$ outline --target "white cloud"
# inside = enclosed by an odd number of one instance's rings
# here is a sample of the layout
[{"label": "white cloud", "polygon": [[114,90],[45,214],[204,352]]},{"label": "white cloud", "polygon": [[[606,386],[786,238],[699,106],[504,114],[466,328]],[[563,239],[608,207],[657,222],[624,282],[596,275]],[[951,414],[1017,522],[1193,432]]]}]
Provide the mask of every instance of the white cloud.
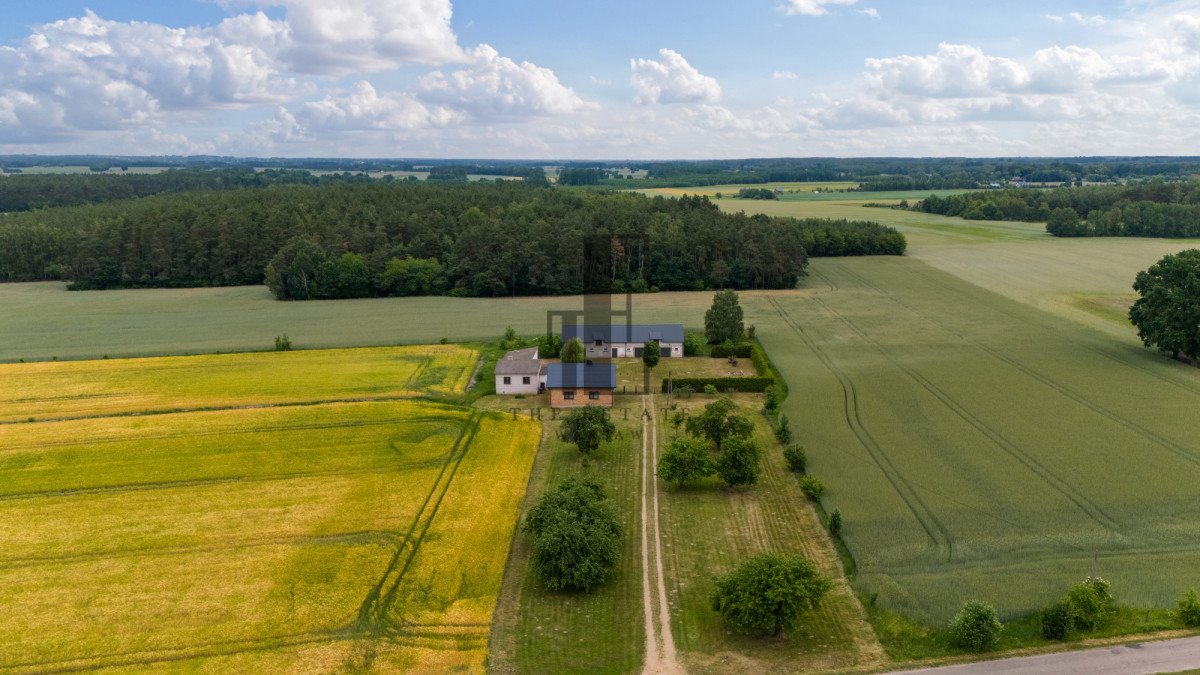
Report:
[{"label": "white cloud", "polygon": [[862,9],[854,10],[858,13],[866,16],[872,19],[880,19],[881,17],[877,9],[873,8],[864,8]]},{"label": "white cloud", "polygon": [[687,62],[683,56],[673,50],[664,48],[659,51],[659,61],[648,59],[631,59],[631,84],[637,93],[636,102],[640,104],[667,103],[715,103],[721,98],[721,89],[716,79],[702,74]]},{"label": "white cloud", "polygon": [[957,98],[987,95],[996,90],[1009,90],[1022,87],[1030,79],[1027,70],[1020,64],[1010,59],[989,56],[974,46],[942,43],[935,54],[920,56],[901,56],[877,59],[871,58],[866,60],[867,80],[877,89],[913,96]]},{"label": "white cloud", "polygon": [[851,5],[856,4],[859,0],[787,0],[786,4],[780,8],[785,14],[794,15],[820,16],[828,13],[827,6],[836,5]]},{"label": "white cloud", "polygon": [[790,71],[774,71],[772,74],[772,78],[776,80],[797,80],[799,77],[797,73]]},{"label": "white cloud", "polygon": [[1044,18],[1054,23],[1064,23],[1064,17],[1060,15],[1049,14],[1045,14]]},{"label": "white cloud", "polygon": [[449,0],[269,0],[257,0],[260,6],[283,6],[286,10],[286,44],[280,56],[300,73],[335,74],[389,70],[406,63],[438,65],[465,59],[451,26],[452,9]]},{"label": "white cloud", "polygon": [[1072,12],[1067,15],[1077,23],[1084,25],[1097,26],[1108,23],[1107,19],[1101,15],[1085,15],[1078,12]]},{"label": "white cloud", "polygon": [[[387,131],[405,131],[441,126],[462,120],[464,114],[442,107],[429,107],[410,94],[398,93],[380,95],[370,83],[364,80],[356,82],[350,90],[332,92],[319,101],[305,103],[292,119],[303,135],[320,135],[325,132],[360,131],[368,130]],[[286,123],[286,116],[276,116]]]},{"label": "white cloud", "polygon": [[420,97],[425,100],[463,109],[476,115],[493,116],[572,113],[588,108],[589,104],[577,95],[573,89],[561,83],[552,70],[527,62],[517,63],[501,55],[489,45],[481,45],[468,53],[468,67],[446,74],[436,70],[422,78],[420,84]]}]

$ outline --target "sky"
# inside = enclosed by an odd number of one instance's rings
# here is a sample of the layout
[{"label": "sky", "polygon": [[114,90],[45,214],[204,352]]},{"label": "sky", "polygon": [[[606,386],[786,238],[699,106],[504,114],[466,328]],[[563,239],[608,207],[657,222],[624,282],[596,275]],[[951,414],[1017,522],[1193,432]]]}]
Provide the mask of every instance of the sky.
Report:
[{"label": "sky", "polygon": [[548,159],[691,159],[790,156],[1043,156],[1200,154],[1200,0],[1003,0],[745,0],[735,3],[700,0],[176,0],[5,0],[0,5],[0,154],[212,154],[241,156]]}]

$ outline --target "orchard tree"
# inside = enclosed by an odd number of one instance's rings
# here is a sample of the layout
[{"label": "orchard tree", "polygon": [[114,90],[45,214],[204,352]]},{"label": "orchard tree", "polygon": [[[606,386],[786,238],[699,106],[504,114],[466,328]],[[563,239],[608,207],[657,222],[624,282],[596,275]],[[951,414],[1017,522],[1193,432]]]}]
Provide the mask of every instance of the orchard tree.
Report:
[{"label": "orchard tree", "polygon": [[1145,271],[1138,273],[1133,288],[1141,295],[1129,311],[1129,318],[1137,328],[1139,336],[1147,347],[1154,347],[1177,358],[1182,355],[1192,359],[1200,359],[1200,249],[1191,249],[1165,257]]},{"label": "orchard tree", "polygon": [[738,294],[732,290],[717,291],[713,297],[712,305],[705,315],[705,334],[709,344],[719,344],[729,340],[736,342],[743,338],[744,332],[743,311],[739,303]]},{"label": "orchard tree", "polygon": [[596,405],[587,405],[571,411],[562,418],[562,431],[564,439],[575,444],[584,454],[589,455],[596,451],[602,442],[610,440],[616,431],[615,425],[611,420],[607,409]]},{"label": "orchard tree", "polygon": [[832,586],[831,582],[820,574],[811,562],[801,556],[770,553],[761,553],[749,559],[731,573],[717,580],[717,588],[712,598],[713,608],[737,631],[747,633],[769,631],[777,638],[794,624],[803,611],[814,609]]},{"label": "orchard tree", "polygon": [[716,463],[716,472],[725,483],[732,487],[756,484],[758,479],[760,452],[758,445],[749,437],[738,437],[727,438]]},{"label": "orchard tree", "polygon": [[651,370],[658,365],[661,357],[661,351],[659,343],[653,339],[644,344],[643,351],[642,360],[646,368]]},{"label": "orchard tree", "polygon": [[682,437],[676,437],[669,444],[658,464],[657,475],[668,482],[677,482],[680,489],[684,487],[685,482],[702,478],[712,475],[716,471],[707,442],[701,439]]},{"label": "orchard tree", "polygon": [[578,337],[570,339],[563,344],[560,353],[560,361],[563,363],[585,363],[585,350],[582,342]]},{"label": "orchard tree", "polygon": [[736,407],[732,400],[727,397],[723,397],[707,405],[702,413],[688,416],[684,423],[688,432],[694,436],[708,438],[719,450],[723,448],[726,439],[738,437],[747,438],[751,436],[753,429],[752,423],[744,416],[733,414]]}]

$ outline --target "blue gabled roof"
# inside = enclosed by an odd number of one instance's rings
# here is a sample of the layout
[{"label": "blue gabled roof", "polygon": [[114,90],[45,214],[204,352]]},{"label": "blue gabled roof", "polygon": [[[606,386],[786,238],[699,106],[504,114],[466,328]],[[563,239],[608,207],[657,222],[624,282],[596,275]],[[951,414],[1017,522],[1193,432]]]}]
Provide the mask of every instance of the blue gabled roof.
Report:
[{"label": "blue gabled roof", "polygon": [[595,388],[616,389],[616,364],[572,364],[552,363],[547,366],[546,388]]},{"label": "blue gabled roof", "polygon": [[607,325],[563,325],[562,336],[564,341],[577,337],[586,343],[599,339],[609,343],[644,343],[653,340],[672,343],[682,343],[684,339],[684,329],[682,324],[635,324],[631,326],[624,324]]}]

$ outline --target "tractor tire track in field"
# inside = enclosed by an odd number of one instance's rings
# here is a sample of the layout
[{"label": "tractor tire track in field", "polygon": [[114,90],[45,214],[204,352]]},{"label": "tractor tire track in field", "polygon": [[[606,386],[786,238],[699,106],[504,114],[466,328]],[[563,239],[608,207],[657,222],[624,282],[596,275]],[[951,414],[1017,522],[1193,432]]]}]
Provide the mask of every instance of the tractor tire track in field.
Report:
[{"label": "tractor tire track in field", "polygon": [[[1127,367],[1141,372],[1161,382],[1194,394],[1200,394],[1200,384],[1195,384],[1165,376],[1160,372],[1138,364],[1130,360],[1116,356],[1096,346],[1083,344],[1080,348]],[[930,274],[920,270],[913,270],[913,274],[932,284],[961,296],[970,296],[963,289],[950,285]],[[997,309],[996,311],[1034,329],[1040,329],[1044,327],[1026,317],[1013,312],[1007,309]]]},{"label": "tractor tire track in field", "polygon": [[768,296],[768,300],[780,317],[835,377],[843,390],[844,417],[845,421],[873,462],[893,488],[899,498],[903,501],[938,551],[939,558],[951,559],[953,554],[953,543],[948,531],[921,498],[914,487],[900,473],[882,448],[866,428],[861,418],[857,390],[851,378],[835,364],[833,360],[819,348],[815,340],[795,322],[775,298]]},{"label": "tractor tire track in field", "polygon": [[[659,510],[659,487],[657,477],[657,417],[652,394],[647,393],[642,399],[642,475],[641,498],[641,544],[643,611],[646,640],[643,673],[654,674],[671,674],[684,672],[677,659],[677,652],[672,633],[663,564],[661,522]],[[650,533],[653,523],[653,543],[654,575],[651,574],[651,550]],[[652,576],[655,589],[651,588]]]},{"label": "tractor tire track in field", "polygon": [[[844,324],[861,339],[872,346],[891,363],[938,400],[950,411],[977,431],[1081,510],[1086,516],[1111,533],[1120,531],[1120,524],[1101,507],[1062,478],[1046,467],[1008,438],[969,411],[949,394],[916,370],[898,360],[878,342],[862,330],[850,319],[837,311],[819,298],[813,298],[823,309]],[[863,284],[882,292],[867,281],[859,278]],[[915,311],[905,305],[911,311]]]},{"label": "tractor tire track in field", "polygon": [[394,604],[401,582],[411,566],[464,457],[478,430],[481,413],[475,411],[449,453],[438,476],[414,518],[407,532],[399,543],[383,575],[364,599],[358,611],[357,629],[374,634],[385,633],[388,628],[388,615]]},{"label": "tractor tire track in field", "polygon": [[126,549],[54,556],[37,556],[13,558],[5,560],[0,559],[0,570],[68,564],[124,558],[151,557],[163,557],[279,546],[363,544],[374,543],[383,545],[395,542],[396,532],[379,530],[348,532],[324,535],[298,535],[267,537],[257,537],[252,540],[237,540],[198,546],[172,546],[157,548]]},{"label": "tractor tire track in field", "polygon": [[[949,333],[956,335],[965,343],[969,343],[993,357],[1064,396],[1082,405],[1112,422],[1169,451],[1187,462],[1200,466],[1200,459],[1194,451],[1162,436],[1152,430],[1101,405],[1075,390],[1054,380],[996,349],[978,340],[970,339],[936,319],[912,307],[893,295],[882,290],[854,272],[843,270],[847,274],[856,278],[863,284],[885,295],[924,320],[937,325]],[[936,279],[925,277],[930,282],[961,294],[965,293]],[[1038,327],[1033,322],[1010,312],[1005,314],[1032,327]],[[1091,351],[1104,355],[1102,350],[1084,345]]]},{"label": "tractor tire track in field", "polygon": [[25,662],[2,665],[5,673],[25,673],[50,674],[92,671],[103,669],[124,669],[191,660],[269,651],[320,643],[338,642],[354,639],[354,635],[343,629],[321,630],[244,640],[219,641],[179,648],[140,650],[108,654],[96,657],[84,657],[55,661]]}]

